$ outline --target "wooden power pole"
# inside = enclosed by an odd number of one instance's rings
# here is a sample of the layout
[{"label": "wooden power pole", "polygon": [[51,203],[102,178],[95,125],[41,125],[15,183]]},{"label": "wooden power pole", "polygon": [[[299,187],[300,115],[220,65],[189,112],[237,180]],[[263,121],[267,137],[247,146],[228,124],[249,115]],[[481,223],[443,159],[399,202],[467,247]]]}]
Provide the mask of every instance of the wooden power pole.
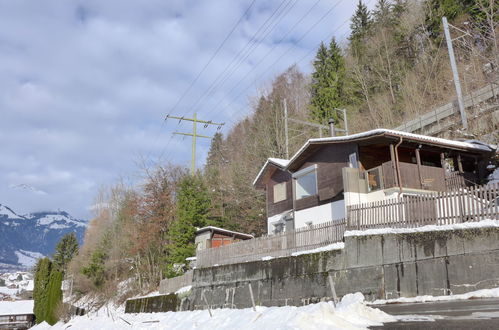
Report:
[{"label": "wooden power pole", "polygon": [[193,129],[192,133],[174,132],[173,134],[181,135],[186,136],[192,136],[192,145],[191,168],[191,174],[195,174],[196,164],[196,148],[197,138],[205,138],[210,139],[213,137],[202,135],[197,133],[197,124],[199,123],[204,124],[205,128],[211,125],[218,126],[218,130],[226,123],[216,123],[211,121],[208,121],[197,119],[197,115],[198,114],[194,113],[193,118],[189,118],[167,115],[165,119],[178,119],[180,123],[182,121],[189,121],[193,122]]}]

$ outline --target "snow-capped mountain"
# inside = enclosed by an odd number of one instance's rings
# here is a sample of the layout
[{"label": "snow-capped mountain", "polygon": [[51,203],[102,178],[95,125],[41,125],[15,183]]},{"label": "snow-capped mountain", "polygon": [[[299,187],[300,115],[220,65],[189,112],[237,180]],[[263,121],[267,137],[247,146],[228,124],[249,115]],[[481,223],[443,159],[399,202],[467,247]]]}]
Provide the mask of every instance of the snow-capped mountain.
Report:
[{"label": "snow-capped mountain", "polygon": [[37,259],[44,256],[48,256],[53,254],[57,243],[62,236],[70,232],[75,232],[80,243],[82,242],[84,233],[87,225],[86,221],[74,218],[66,212],[62,211],[57,211],[37,212],[25,215],[19,215],[7,206],[0,204],[0,272],[18,270],[29,269],[35,264]]}]

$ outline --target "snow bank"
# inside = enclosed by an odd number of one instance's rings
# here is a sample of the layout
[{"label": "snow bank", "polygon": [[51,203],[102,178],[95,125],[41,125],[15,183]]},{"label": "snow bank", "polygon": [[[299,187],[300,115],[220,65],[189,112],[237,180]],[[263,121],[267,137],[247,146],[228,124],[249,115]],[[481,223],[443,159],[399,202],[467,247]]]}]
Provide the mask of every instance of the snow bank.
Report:
[{"label": "snow bank", "polygon": [[460,294],[443,296],[431,296],[427,295],[408,298],[400,298],[384,300],[376,300],[370,304],[372,305],[376,305],[396,303],[418,303],[436,301],[461,300],[466,300],[472,298],[494,298],[499,297],[499,288],[494,288],[492,289],[485,289],[469,292],[464,294]]},{"label": "snow bank", "polygon": [[478,228],[488,228],[492,227],[496,228],[499,227],[499,220],[492,220],[488,219],[477,222],[470,222],[448,225],[429,225],[416,228],[386,228],[374,229],[360,230],[346,231],[344,234],[345,237],[350,236],[367,236],[372,235],[391,234],[414,233],[423,232],[444,231],[465,229]]},{"label": "snow bank", "polygon": [[175,292],[175,294],[180,295],[188,292],[192,289],[192,285],[188,285],[190,286],[186,286],[179,289]]},{"label": "snow bank", "polygon": [[[180,312],[154,313],[125,314],[121,312],[109,313],[101,309],[99,312],[73,318],[68,324],[58,323],[51,329],[90,329],[94,328],[105,329],[119,329],[128,328],[151,329],[232,329],[244,330],[249,329],[269,330],[282,329],[365,329],[370,326],[380,325],[387,322],[395,322],[396,318],[377,309],[367,306],[361,293],[347,294],[335,308],[331,302],[323,302],[301,307],[258,307],[256,312],[251,309],[220,309],[212,310],[213,317],[210,316],[207,310]],[[38,330],[47,329],[39,325],[32,328]]]},{"label": "snow bank", "polygon": [[344,243],[342,242],[337,242],[339,243],[334,243],[326,246],[314,249],[301,251],[290,254],[293,256],[297,256],[305,254],[310,254],[328,251],[335,250],[343,249],[344,247]]}]

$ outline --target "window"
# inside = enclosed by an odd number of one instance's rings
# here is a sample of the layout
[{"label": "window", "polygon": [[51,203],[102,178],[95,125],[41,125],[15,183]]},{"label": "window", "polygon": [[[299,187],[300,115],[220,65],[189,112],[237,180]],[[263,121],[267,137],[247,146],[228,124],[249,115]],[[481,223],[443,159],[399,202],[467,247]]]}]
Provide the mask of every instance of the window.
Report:
[{"label": "window", "polygon": [[317,193],[316,165],[296,172],[293,176],[295,180],[295,199],[300,199],[311,196],[316,195]]},{"label": "window", "polygon": [[349,167],[354,168],[358,168],[357,154],[355,153],[353,153],[349,155]]},{"label": "window", "polygon": [[273,190],[273,203],[278,203],[278,202],[286,200],[286,182],[284,182],[274,185]]},{"label": "window", "polygon": [[383,179],[382,170],[381,166],[378,166],[378,167],[370,169],[365,172],[366,174],[366,179],[368,188],[368,192],[376,191],[382,189],[383,189]]}]

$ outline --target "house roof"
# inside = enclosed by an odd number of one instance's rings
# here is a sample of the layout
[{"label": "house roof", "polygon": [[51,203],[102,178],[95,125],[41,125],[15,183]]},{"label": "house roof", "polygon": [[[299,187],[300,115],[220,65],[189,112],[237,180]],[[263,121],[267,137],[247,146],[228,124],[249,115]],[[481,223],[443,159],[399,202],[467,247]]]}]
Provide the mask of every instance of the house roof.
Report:
[{"label": "house roof", "polygon": [[[297,162],[308,148],[312,145],[346,143],[382,137],[391,138],[402,138],[409,141],[431,145],[466,151],[470,151],[482,153],[493,152],[495,147],[479,141],[474,140],[470,141],[458,141],[434,137],[399,131],[386,129],[375,129],[370,131],[344,136],[340,136],[310,139],[295,153],[289,161],[284,160],[278,168],[285,171],[292,170],[293,164]],[[256,186],[263,177],[270,164],[277,164],[269,158],[260,171],[253,184]],[[282,166],[286,161],[286,165]]]},{"label": "house roof", "polygon": [[229,230],[213,226],[207,226],[202,228],[201,228],[196,231],[196,235],[208,231],[216,232],[225,234],[227,235],[236,236],[250,239],[255,237],[251,234],[247,234]]},{"label": "house roof", "polygon": [[265,173],[266,173],[268,168],[271,167],[277,168],[282,170],[289,164],[289,160],[277,158],[268,158],[267,160],[259,172],[253,183],[254,186],[260,185]]}]

